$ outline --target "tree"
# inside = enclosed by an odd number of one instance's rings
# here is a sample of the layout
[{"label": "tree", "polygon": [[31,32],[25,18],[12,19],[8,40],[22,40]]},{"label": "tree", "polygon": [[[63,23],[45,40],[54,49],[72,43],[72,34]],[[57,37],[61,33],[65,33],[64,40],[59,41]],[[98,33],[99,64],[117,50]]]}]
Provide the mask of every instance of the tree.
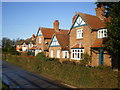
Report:
[{"label": "tree", "polygon": [[105,16],[111,20],[108,22],[106,22],[106,27],[108,31],[108,38],[104,41],[107,43],[105,43],[107,48],[109,51],[112,57],[112,64],[113,68],[118,68],[118,61],[120,53],[120,11],[119,13],[120,7],[120,2],[105,2],[107,3],[103,2],[97,2],[96,5],[97,3],[97,7],[101,5],[105,7],[106,7]]},{"label": "tree", "polygon": [[11,40],[9,38],[3,37],[2,40],[2,51],[9,52],[15,52],[16,50],[15,51],[16,43],[19,42],[20,40],[24,40],[22,39],[17,38],[15,41],[15,39]]}]

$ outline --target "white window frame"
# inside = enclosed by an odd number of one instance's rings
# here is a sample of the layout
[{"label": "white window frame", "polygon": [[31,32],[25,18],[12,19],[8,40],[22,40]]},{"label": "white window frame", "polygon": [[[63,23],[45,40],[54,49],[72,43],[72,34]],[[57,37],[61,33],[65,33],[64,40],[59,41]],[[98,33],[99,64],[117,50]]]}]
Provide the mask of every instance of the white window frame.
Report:
[{"label": "white window frame", "polygon": [[99,30],[98,30],[97,34],[98,32],[98,38],[106,38],[107,36],[107,29],[101,29]]},{"label": "white window frame", "polygon": [[38,43],[41,44],[42,40],[42,38],[40,36],[38,39]]},{"label": "white window frame", "polygon": [[[62,51],[62,58],[69,58],[69,54],[68,51]],[[67,55],[66,56],[66,54],[67,54]]]},{"label": "white window frame", "polygon": [[83,29],[77,29],[76,32],[76,38],[79,39],[83,38]]},{"label": "white window frame", "polygon": [[71,59],[78,60],[82,60],[82,54],[84,54],[84,49],[71,49]]},{"label": "white window frame", "polygon": [[50,50],[50,57],[53,58],[53,55],[54,51],[52,50]]},{"label": "white window frame", "polygon": [[30,49],[32,46],[33,48],[33,44],[29,44]]}]

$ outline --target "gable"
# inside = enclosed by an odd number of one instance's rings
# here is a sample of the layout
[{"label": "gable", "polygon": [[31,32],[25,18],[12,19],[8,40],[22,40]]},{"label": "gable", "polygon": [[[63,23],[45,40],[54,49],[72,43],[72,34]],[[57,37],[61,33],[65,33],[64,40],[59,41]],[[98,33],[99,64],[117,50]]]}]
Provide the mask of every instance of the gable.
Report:
[{"label": "gable", "polygon": [[72,28],[74,28],[82,26],[87,25],[85,21],[84,21],[80,15],[78,15],[75,21],[72,26]]},{"label": "gable", "polygon": [[42,34],[41,30],[39,30],[37,36],[42,36]]},{"label": "gable", "polygon": [[55,35],[54,35],[51,41],[50,46],[51,47],[55,47],[60,46],[60,45]]}]

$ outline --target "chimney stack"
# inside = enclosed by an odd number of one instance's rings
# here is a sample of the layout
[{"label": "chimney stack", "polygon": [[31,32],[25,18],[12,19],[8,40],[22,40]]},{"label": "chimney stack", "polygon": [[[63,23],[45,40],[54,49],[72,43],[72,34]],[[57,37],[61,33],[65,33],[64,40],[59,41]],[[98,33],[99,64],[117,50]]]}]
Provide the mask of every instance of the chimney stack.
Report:
[{"label": "chimney stack", "polygon": [[106,19],[105,18],[104,13],[106,9],[103,5],[99,5],[99,7],[98,5],[96,9],[95,7],[96,15],[96,16],[100,18],[102,20]]},{"label": "chimney stack", "polygon": [[59,29],[59,21],[57,20],[55,20],[53,24],[55,31],[57,31],[58,33]]},{"label": "chimney stack", "polygon": [[32,35],[32,40],[34,40],[35,39],[35,35],[33,33]]}]

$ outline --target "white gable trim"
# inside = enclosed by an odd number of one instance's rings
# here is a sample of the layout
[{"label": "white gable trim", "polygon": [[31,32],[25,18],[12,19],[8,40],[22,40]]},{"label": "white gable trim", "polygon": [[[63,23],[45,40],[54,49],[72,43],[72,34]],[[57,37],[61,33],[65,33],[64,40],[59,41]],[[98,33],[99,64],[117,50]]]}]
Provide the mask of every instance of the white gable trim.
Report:
[{"label": "white gable trim", "polygon": [[60,45],[56,37],[56,35],[54,35],[50,43],[50,47],[53,47],[60,46]]},{"label": "white gable trim", "polygon": [[38,36],[42,36],[43,35],[40,28],[39,29],[37,35]]}]

